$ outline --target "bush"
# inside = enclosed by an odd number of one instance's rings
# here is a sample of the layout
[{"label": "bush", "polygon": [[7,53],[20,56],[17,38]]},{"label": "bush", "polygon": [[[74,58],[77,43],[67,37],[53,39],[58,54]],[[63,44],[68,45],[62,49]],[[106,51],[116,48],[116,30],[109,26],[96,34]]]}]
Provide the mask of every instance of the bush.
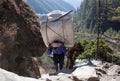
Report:
[{"label": "bush", "polygon": [[[76,42],[80,42],[81,44],[84,48],[84,52],[80,55],[77,57],[80,59],[88,59],[95,58],[96,50],[97,50],[96,46],[97,42],[96,40],[90,40],[92,41],[88,40],[80,40]],[[100,39],[99,42],[99,47],[98,56],[96,56],[100,59],[105,60],[110,56],[106,55],[109,53],[111,55],[113,52],[108,43],[107,44],[104,40]]]}]

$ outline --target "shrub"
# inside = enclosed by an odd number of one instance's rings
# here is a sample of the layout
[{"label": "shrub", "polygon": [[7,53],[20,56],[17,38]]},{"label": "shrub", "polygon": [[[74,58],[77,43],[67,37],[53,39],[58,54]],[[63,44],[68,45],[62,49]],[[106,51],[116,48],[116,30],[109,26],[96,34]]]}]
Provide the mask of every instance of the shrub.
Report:
[{"label": "shrub", "polygon": [[[84,48],[84,52],[80,55],[77,57],[80,59],[88,59],[95,58],[96,50],[97,50],[96,46],[97,42],[96,40],[90,40],[92,41],[88,40],[80,40],[76,42],[80,42],[83,46]],[[104,40],[100,39],[99,42],[99,47],[98,56],[96,56],[100,59],[105,60],[110,56],[106,55],[109,53],[110,54],[114,53],[113,52],[108,43],[107,44]]]}]

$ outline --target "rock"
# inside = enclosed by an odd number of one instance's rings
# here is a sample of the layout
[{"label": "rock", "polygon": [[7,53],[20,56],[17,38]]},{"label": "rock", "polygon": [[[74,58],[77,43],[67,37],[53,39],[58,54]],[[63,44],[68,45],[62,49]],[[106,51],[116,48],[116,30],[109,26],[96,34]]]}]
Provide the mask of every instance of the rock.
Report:
[{"label": "rock", "polygon": [[91,66],[83,66],[78,68],[73,72],[71,73],[75,76],[76,76],[81,79],[82,78],[83,79],[93,77],[97,77],[95,69],[95,67]]},{"label": "rock", "polygon": [[5,0],[0,0],[0,6],[4,1]]},{"label": "rock", "polygon": [[107,72],[108,75],[119,75],[120,70],[120,66],[116,65],[114,65],[110,67]]},{"label": "rock", "polygon": [[46,81],[53,81],[51,80],[47,78]]},{"label": "rock", "polygon": [[79,79],[75,76],[73,76],[73,81],[84,81]]},{"label": "rock", "polygon": [[107,74],[105,70],[104,72],[104,70],[95,68],[95,70],[102,73],[103,74]]},{"label": "rock", "polygon": [[40,32],[40,28],[39,21],[38,17],[37,17],[29,6],[30,5],[26,4],[23,0],[1,0],[0,3],[0,43],[4,46],[0,47],[1,51],[0,49],[1,54],[0,59],[0,67],[18,74],[23,76],[36,77],[40,77],[39,69],[37,66],[37,64],[34,59],[31,58],[33,57],[42,56],[42,55],[46,49],[46,48],[42,39],[41,33]]},{"label": "rock", "polygon": [[103,76],[101,79],[100,77],[100,81],[120,81],[120,77],[118,76],[112,76],[107,75]]},{"label": "rock", "polygon": [[55,81],[74,81],[72,75],[70,74],[59,73],[58,76],[59,78]]},{"label": "rock", "polygon": [[[71,74],[67,73],[63,73],[61,72],[56,75],[43,74],[41,77],[42,78],[37,79],[33,78],[23,77],[11,72],[9,72],[0,68],[0,80],[3,81],[11,81],[9,80],[14,81],[118,81],[120,80],[120,76],[118,75],[108,75],[104,74],[103,76],[99,77],[95,76],[97,77],[93,76],[95,72],[90,70],[92,70],[92,68],[95,69],[96,67],[91,66],[93,67],[88,66],[90,67],[83,66],[81,67],[85,67],[83,68],[81,68],[79,67],[77,71],[77,75],[74,74],[74,75],[70,73]],[[117,65],[113,65],[112,67],[112,71],[116,72],[117,70],[113,68],[119,67]],[[87,69],[89,70],[84,71],[85,68],[86,68]],[[85,75],[83,76],[81,76],[81,73]],[[111,68],[110,66],[109,70]],[[83,73],[82,71],[83,69]],[[88,76],[89,75],[91,76]]]},{"label": "rock", "polygon": [[118,71],[118,74],[120,74],[120,71]]},{"label": "rock", "polygon": [[[6,70],[0,68],[0,80],[3,81],[38,81],[38,79],[31,78],[20,76],[14,73],[6,71]],[[40,79],[39,81],[41,81]]]},{"label": "rock", "polygon": [[91,77],[86,81],[101,81],[97,78],[99,77]]},{"label": "rock", "polygon": [[110,64],[106,63],[105,63],[102,68],[103,69],[109,69],[110,68]]}]

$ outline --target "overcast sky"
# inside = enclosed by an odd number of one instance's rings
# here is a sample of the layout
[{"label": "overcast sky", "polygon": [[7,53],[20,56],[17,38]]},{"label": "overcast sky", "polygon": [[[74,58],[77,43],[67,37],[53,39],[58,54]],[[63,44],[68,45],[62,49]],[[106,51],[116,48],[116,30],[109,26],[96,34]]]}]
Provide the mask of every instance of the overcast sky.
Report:
[{"label": "overcast sky", "polygon": [[63,0],[69,3],[75,8],[78,9],[76,8],[81,6],[80,5],[83,0]]}]

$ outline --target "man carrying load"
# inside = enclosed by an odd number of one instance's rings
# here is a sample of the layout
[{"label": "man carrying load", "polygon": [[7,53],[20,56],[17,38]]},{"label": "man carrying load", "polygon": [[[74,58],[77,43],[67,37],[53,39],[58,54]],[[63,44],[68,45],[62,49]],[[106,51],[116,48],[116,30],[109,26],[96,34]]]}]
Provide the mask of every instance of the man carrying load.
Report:
[{"label": "man carrying load", "polygon": [[59,69],[62,70],[64,65],[64,57],[66,53],[66,49],[63,42],[58,41],[54,41],[49,45],[48,50],[47,52],[49,56],[50,55],[53,53],[53,59],[56,71],[57,74]]},{"label": "man carrying load", "polygon": [[51,55],[53,52],[53,59],[56,70],[57,73],[60,68],[60,71],[63,67],[64,63],[64,57],[66,53],[66,48],[64,47],[73,47],[74,45],[74,37],[73,22],[72,16],[70,14],[71,11],[67,12],[59,11],[60,10],[57,10],[53,11],[47,14],[38,14],[38,15],[40,19],[41,31],[40,29],[42,36],[43,40],[45,44],[48,49],[47,51],[48,55]]}]

